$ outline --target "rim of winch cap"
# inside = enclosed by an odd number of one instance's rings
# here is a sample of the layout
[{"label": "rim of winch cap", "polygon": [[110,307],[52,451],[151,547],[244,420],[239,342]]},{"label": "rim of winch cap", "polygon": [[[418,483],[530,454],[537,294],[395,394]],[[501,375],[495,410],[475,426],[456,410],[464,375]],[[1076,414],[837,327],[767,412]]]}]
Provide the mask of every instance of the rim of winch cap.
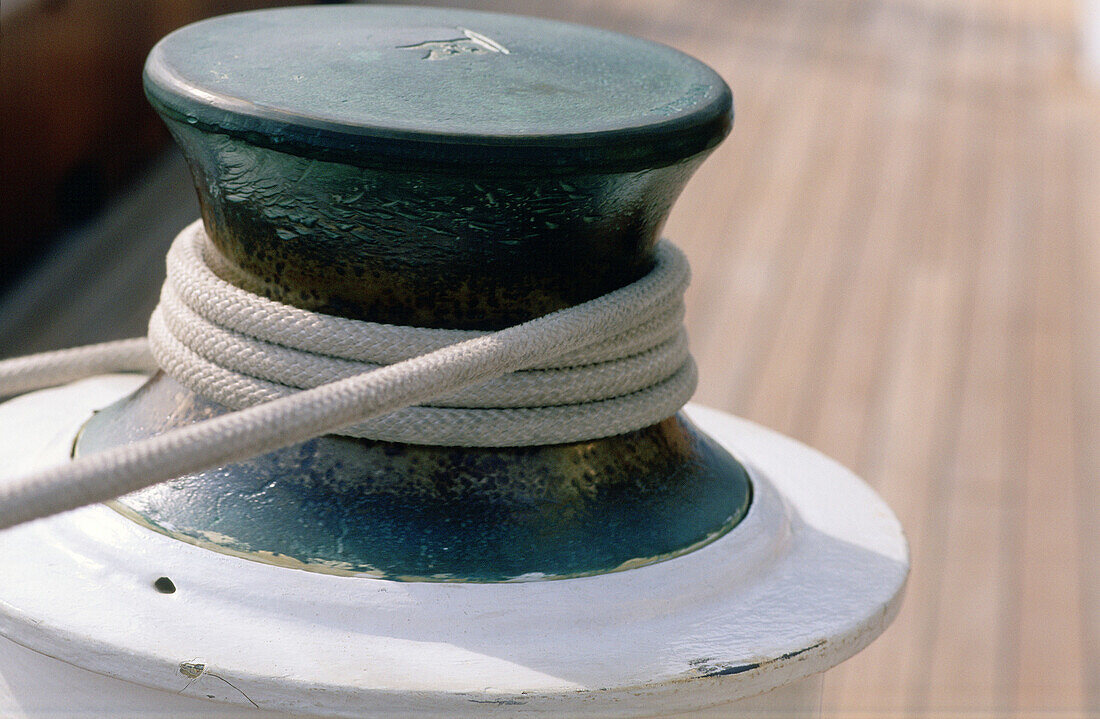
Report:
[{"label": "rim of winch cap", "polygon": [[[148,100],[167,118],[208,133],[222,134],[255,146],[301,156],[353,165],[396,169],[428,167],[444,170],[526,174],[591,171],[596,174],[658,168],[674,164],[715,148],[728,134],[733,121],[732,94],[724,80],[705,63],[666,45],[602,29],[548,19],[459,9],[444,9],[409,6],[313,6],[234,13],[192,23],[164,37],[148,55],[143,77]],[[681,73],[685,90],[679,95],[648,95],[666,104],[643,111],[624,106],[626,114],[602,127],[584,125],[582,109],[569,108],[577,127],[540,132],[529,126],[505,131],[487,118],[461,126],[423,114],[385,122],[362,107],[359,116],[336,108],[339,102],[318,110],[314,105],[332,97],[306,89],[300,98],[274,83],[265,90],[218,87],[198,70],[206,61],[225,72],[227,60],[212,49],[205,55],[191,46],[213,43],[221,30],[229,35],[235,24],[269,20],[312,30],[285,34],[283,47],[269,50],[273,54],[316,47],[308,44],[320,20],[364,20],[402,15],[437,18],[439,12],[452,19],[481,20],[562,35],[595,53],[588,66],[595,66],[600,46],[629,50],[640,61],[649,58]],[[475,91],[489,73],[455,73],[451,73]],[[246,47],[251,54],[245,63],[263,60],[263,41]],[[584,68],[575,77],[586,77],[598,85],[607,80]],[[514,46],[508,62],[524,61],[523,45]],[[419,90],[440,94],[435,86],[408,87],[408,91]],[[177,66],[185,62],[199,62],[188,70]],[[487,113],[494,110],[491,103],[483,103]]]}]

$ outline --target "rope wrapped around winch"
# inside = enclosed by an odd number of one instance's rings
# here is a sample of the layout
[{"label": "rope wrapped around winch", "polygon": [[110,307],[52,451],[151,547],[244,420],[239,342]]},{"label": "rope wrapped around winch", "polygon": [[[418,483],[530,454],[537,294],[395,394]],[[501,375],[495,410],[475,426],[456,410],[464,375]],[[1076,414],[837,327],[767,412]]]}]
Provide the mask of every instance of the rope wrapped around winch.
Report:
[{"label": "rope wrapped around winch", "polygon": [[[589,440],[641,429],[674,414],[693,393],[697,377],[682,328],[682,297],[690,276],[685,256],[666,240],[657,244],[654,269],[634,283],[594,299],[497,332],[426,329],[369,323],[310,312],[251,294],[219,278],[207,263],[218,258],[198,221],[179,234],[168,255],[168,278],[150,323],[149,348],[161,369],[199,394],[236,411],[24,476],[0,481],[0,528],[125,494],[181,475],[221,466],[333,432],[390,441],[451,446],[521,446]],[[147,368],[143,339],[50,353],[0,362],[0,397],[108,371]]]},{"label": "rope wrapped around winch", "polygon": [[[562,355],[536,357],[523,368],[409,408],[338,430],[338,434],[404,443],[458,446],[529,446],[588,440],[643,428],[670,416],[687,402],[695,388],[695,374],[684,331],[682,293],[688,279],[687,262],[669,243],[660,243],[655,267],[645,280],[653,290],[601,334],[593,334],[586,343]],[[219,258],[198,222],[180,234],[167,255],[167,280],[149,326],[149,345],[159,367],[199,395],[233,409],[241,409],[400,362],[492,333],[388,325],[314,313],[252,294],[220,278],[210,267]]]}]

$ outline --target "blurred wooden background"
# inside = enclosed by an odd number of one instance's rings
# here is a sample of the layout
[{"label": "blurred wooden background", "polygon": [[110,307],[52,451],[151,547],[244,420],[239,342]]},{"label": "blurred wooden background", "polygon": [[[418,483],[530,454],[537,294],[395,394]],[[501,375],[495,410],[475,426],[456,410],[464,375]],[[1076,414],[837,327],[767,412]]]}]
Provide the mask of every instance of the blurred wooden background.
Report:
[{"label": "blurred wooden background", "polygon": [[[693,261],[695,277],[689,296],[689,328],[702,375],[697,401],[726,409],[797,437],[853,468],[879,490],[899,515],[912,542],[913,568],[907,600],[897,623],[871,648],[828,675],[822,701],[825,717],[1100,717],[1100,99],[1077,77],[1079,11],[1071,0],[651,0],[450,2],[455,4],[568,19],[655,39],[685,50],[716,67],[734,89],[737,117],[733,133],[684,192],[667,229]],[[166,241],[197,212],[182,161],[170,153],[112,205],[108,213],[70,233],[34,273],[0,299],[0,351],[6,355],[139,332],[155,300]]]},{"label": "blurred wooden background", "polygon": [[288,4],[290,0],[130,0],[121,3],[98,0],[5,0],[0,8],[3,38],[0,47],[0,224],[5,230],[0,242],[0,286],[12,280],[61,230],[81,224],[102,211],[109,199],[166,146],[169,136],[141,92],[141,72],[146,54],[160,37],[185,24],[215,14]]}]

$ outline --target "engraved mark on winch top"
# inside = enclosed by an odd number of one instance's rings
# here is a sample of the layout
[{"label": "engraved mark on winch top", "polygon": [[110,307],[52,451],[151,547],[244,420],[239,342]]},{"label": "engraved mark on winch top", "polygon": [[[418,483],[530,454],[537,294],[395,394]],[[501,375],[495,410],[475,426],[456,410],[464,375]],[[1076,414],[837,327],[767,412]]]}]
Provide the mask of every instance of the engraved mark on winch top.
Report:
[{"label": "engraved mark on winch top", "polygon": [[421,59],[430,60],[438,60],[465,54],[485,54],[489,53],[510,54],[509,50],[501,44],[484,35],[463,27],[458,27],[455,29],[462,33],[462,37],[447,39],[426,41],[409,45],[398,46],[398,49],[411,49],[426,51]]}]

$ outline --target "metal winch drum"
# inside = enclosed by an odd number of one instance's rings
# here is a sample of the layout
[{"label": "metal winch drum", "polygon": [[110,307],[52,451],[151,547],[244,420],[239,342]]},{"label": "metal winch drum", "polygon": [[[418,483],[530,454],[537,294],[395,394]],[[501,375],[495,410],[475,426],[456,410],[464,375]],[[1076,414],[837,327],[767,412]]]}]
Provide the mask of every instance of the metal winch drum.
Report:
[{"label": "metal winch drum", "polygon": [[[821,673],[867,646],[896,615],[908,569],[907,545],[894,515],[868,487],[844,468],[789,438],[720,412],[691,405],[645,427],[568,442],[468,446],[329,435],[0,532],[0,715],[16,717],[483,717],[738,717],[774,710],[805,717],[819,699]],[[606,295],[650,273],[663,222],[687,179],[732,126],[731,91],[710,68],[669,47],[583,26],[492,13],[393,6],[327,6],[260,11],[214,18],[179,29],[155,46],[145,67],[145,92],[188,157],[218,277],[247,292],[322,315],[418,328],[496,331]],[[0,472],[16,475],[184,427],[231,410],[166,372],[104,375],[24,395],[0,405]]]}]

